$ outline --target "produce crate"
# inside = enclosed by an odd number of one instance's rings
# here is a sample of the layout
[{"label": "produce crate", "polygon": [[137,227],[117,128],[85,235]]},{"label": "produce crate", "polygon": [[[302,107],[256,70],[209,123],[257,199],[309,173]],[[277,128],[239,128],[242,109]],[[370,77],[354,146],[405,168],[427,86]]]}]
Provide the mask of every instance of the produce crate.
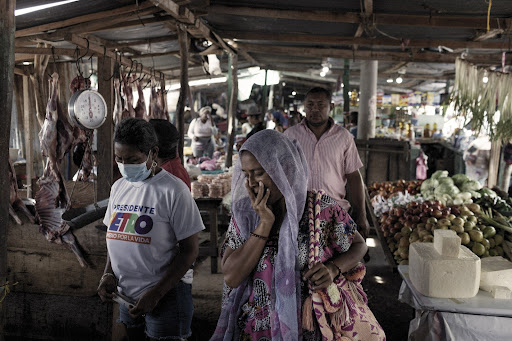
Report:
[{"label": "produce crate", "polygon": [[366,205],[367,211],[371,221],[372,226],[375,228],[378,237],[382,247],[388,264],[393,272],[397,272],[398,268],[392,253],[391,252],[388,247],[387,241],[382,232],[380,228],[379,220],[377,216],[375,216],[373,209],[367,189],[365,188]]}]

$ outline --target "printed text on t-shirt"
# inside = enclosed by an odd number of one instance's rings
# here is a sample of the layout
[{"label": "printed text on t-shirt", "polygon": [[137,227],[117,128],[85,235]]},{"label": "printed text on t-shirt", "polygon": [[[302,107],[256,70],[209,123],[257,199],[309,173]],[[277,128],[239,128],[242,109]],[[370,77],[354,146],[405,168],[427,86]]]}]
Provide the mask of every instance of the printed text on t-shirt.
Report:
[{"label": "printed text on t-shirt", "polygon": [[114,212],[111,217],[110,224],[108,229],[106,238],[111,239],[147,244],[151,244],[151,237],[144,236],[152,230],[153,226],[153,219],[148,215],[139,215],[134,213],[118,212]]}]

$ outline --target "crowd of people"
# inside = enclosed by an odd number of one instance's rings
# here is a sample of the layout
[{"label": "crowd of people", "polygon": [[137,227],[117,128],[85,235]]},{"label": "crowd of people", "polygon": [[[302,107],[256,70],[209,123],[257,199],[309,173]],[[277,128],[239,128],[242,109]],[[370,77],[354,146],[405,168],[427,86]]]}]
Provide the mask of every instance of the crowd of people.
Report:
[{"label": "crowd of people", "polygon": [[[361,282],[365,272],[363,258],[367,250],[365,239],[369,228],[365,213],[364,185],[358,169],[362,166],[351,133],[333,122],[329,115],[333,106],[330,92],[322,88],[313,88],[305,95],[305,118],[296,112],[285,117],[280,111],[266,113],[248,112],[244,139],[239,141],[239,158],[233,170],[231,219],[222,249],[222,270],[225,280],[221,312],[212,340],[385,340],[385,334],[369,308]],[[190,193],[190,179],[184,174],[176,149],[179,138],[176,130],[168,121],[129,118],[116,125],[114,140],[115,158],[122,176],[112,187],[109,205],[104,220],[107,230],[108,261],[98,289],[101,300],[108,301],[121,297],[132,302],[128,306],[120,305],[120,320],[129,340],[142,340],[144,333],[152,340],[165,339],[185,340],[190,336],[193,311],[191,288],[193,272],[191,268],[198,252],[198,233],[204,228],[199,212]],[[210,107],[205,107],[189,126],[188,134],[193,142],[194,155],[209,153],[216,130]]]}]

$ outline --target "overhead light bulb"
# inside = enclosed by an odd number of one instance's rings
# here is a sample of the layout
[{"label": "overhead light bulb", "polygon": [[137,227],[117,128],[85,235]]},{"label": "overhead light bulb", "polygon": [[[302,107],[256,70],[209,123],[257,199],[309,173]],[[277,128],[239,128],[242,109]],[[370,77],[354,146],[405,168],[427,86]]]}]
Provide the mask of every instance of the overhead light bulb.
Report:
[{"label": "overhead light bulb", "polygon": [[395,81],[397,82],[395,83],[401,84],[403,80],[400,76],[398,77],[397,77]]},{"label": "overhead light bulb", "polygon": [[328,66],[323,66],[322,71],[322,72],[327,73],[329,71],[329,67]]},{"label": "overhead light bulb", "polygon": [[26,61],[25,61],[21,64],[26,65],[30,65],[30,62]]},{"label": "overhead light bulb", "polygon": [[326,76],[326,72],[322,71],[321,73],[320,71],[320,75],[321,77],[325,77]]},{"label": "overhead light bulb", "polygon": [[283,87],[287,85],[286,84],[285,82],[282,82],[282,85]]},{"label": "overhead light bulb", "polygon": [[393,83],[393,79],[392,78],[388,78],[387,81],[387,83]]},{"label": "overhead light bulb", "polygon": [[484,76],[482,80],[484,84],[485,83],[488,83],[488,77],[486,76]]},{"label": "overhead light bulb", "polygon": [[294,96],[297,94],[296,91],[292,91],[291,95],[292,94]]}]

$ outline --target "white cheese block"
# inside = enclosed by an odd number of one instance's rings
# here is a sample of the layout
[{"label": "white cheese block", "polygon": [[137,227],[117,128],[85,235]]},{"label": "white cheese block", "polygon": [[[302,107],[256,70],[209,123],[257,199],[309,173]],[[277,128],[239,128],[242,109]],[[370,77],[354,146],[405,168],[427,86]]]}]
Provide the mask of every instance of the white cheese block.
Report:
[{"label": "white cheese block", "polygon": [[493,287],[498,286],[503,286],[508,288],[512,291],[512,263],[500,256],[490,257],[482,258],[481,263],[481,268],[480,289],[491,292]]},{"label": "white cheese block", "polygon": [[473,297],[478,293],[480,280],[481,265],[480,258],[464,246],[460,246],[459,258],[443,257],[436,251],[432,243],[413,243],[410,245],[409,260],[409,275],[412,283],[418,292],[426,296],[441,298],[468,298]]},{"label": "white cheese block", "polygon": [[493,298],[498,299],[511,299],[512,293],[512,292],[508,287],[500,286],[496,286],[492,287],[491,291]]},{"label": "white cheese block", "polygon": [[440,255],[448,257],[458,258],[461,244],[461,238],[457,235],[455,231],[451,230],[436,229],[434,232],[434,248]]}]

